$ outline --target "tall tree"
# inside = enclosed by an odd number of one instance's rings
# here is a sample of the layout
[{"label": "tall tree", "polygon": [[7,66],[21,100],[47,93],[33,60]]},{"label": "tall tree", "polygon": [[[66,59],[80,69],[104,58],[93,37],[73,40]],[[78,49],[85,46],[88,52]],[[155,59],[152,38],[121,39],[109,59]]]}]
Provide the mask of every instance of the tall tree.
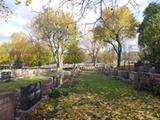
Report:
[{"label": "tall tree", "polygon": [[85,41],[86,43],[84,45],[85,48],[84,48],[88,53],[89,57],[91,58],[91,62],[95,65],[96,65],[98,56],[100,51],[103,47],[104,46],[103,41],[101,41],[94,39],[87,39],[89,40]]},{"label": "tall tree", "polygon": [[52,61],[52,53],[50,49],[47,45],[46,43],[40,44],[39,46],[39,44],[28,41],[28,43],[26,45],[26,49],[23,55],[23,59],[24,63],[25,63],[29,66],[39,66],[51,63]]},{"label": "tall tree", "polygon": [[32,27],[35,34],[39,35],[41,40],[46,42],[50,48],[53,54],[54,56],[55,54],[55,58],[57,65],[58,72],[59,71],[63,69],[63,58],[64,52],[68,44],[73,40],[75,40],[76,34],[76,25],[72,17],[68,14],[61,11],[54,11],[54,10],[50,8],[46,8],[48,9],[45,9],[36,16],[33,22]]},{"label": "tall tree", "polygon": [[[105,45],[103,41],[100,37],[101,32],[99,30],[99,26],[95,27],[92,31],[93,35],[92,37],[94,37],[92,39],[90,38],[86,40],[85,39],[84,48],[88,53],[89,57],[91,58],[91,62],[95,65],[96,65],[98,56],[100,51],[104,46]],[[92,35],[91,33],[90,37]]]},{"label": "tall tree", "polygon": [[24,54],[26,50],[26,46],[28,42],[26,34],[21,32],[16,32],[12,34],[11,39],[11,57],[13,61],[13,63],[14,63],[16,67],[22,67],[22,63],[24,62],[23,59],[23,54]]},{"label": "tall tree", "polygon": [[64,62],[67,63],[71,64],[80,63],[85,61],[85,55],[84,51],[80,48],[79,48],[77,44],[73,43],[74,44],[70,44],[67,49],[67,51],[64,58]]},{"label": "tall tree", "polygon": [[92,64],[93,62],[95,66],[96,65],[98,56],[100,51],[105,45],[102,39],[96,36],[100,36],[101,33],[97,32],[99,31],[99,28],[97,27],[92,30],[93,34],[93,39],[88,40],[89,42],[88,46],[87,44],[86,47],[86,48],[88,51],[92,61]]},{"label": "tall tree", "polygon": [[116,59],[116,55],[114,50],[112,49],[107,51],[106,50],[100,53],[98,57],[98,61],[101,63],[103,63],[108,64],[108,65],[113,67],[114,66],[114,62]]},{"label": "tall tree", "polygon": [[0,64],[2,64],[11,63],[10,54],[11,48],[10,47],[10,43],[2,43],[0,46]]},{"label": "tall tree", "polygon": [[100,38],[101,39],[103,39],[103,41],[108,43],[112,46],[115,51],[117,55],[117,67],[120,67],[121,62],[122,48],[122,44],[124,44],[124,41],[127,39],[135,37],[136,33],[136,29],[137,25],[138,24],[133,15],[129,9],[130,8],[124,7],[118,7],[113,10],[111,7],[110,7],[103,9],[103,13],[102,15],[103,19],[100,24],[100,25],[97,26],[97,32],[100,34],[96,36]]},{"label": "tall tree", "polygon": [[153,65],[158,61],[160,62],[160,37],[159,33],[160,29],[160,4],[156,3],[150,3],[146,9],[145,9],[144,13],[144,17],[143,21],[140,26],[139,31],[139,40],[138,42],[140,50],[143,51],[142,59],[147,60]]}]

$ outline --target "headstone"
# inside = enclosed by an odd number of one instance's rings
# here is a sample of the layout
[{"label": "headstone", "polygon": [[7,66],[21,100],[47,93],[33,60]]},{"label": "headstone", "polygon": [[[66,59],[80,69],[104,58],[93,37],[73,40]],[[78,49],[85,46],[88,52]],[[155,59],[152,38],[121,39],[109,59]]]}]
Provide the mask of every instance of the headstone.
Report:
[{"label": "headstone", "polygon": [[145,65],[144,66],[140,66],[138,69],[138,72],[149,72],[149,66]]},{"label": "headstone", "polygon": [[125,80],[129,79],[129,71],[125,70],[118,70],[118,75],[120,78],[121,79]]},{"label": "headstone", "polygon": [[17,69],[13,72],[15,72],[15,77],[21,77],[22,75],[23,74],[21,69]]},{"label": "headstone", "polygon": [[11,80],[12,76],[11,75],[11,71],[7,72],[1,72],[1,81],[7,81]]},{"label": "headstone", "polygon": [[41,82],[38,82],[34,83],[21,87],[21,99],[20,97],[21,103],[21,109],[23,110],[27,110],[31,108],[33,106],[40,100],[41,100],[42,96],[41,87]]},{"label": "headstone", "polygon": [[160,73],[160,63],[156,63],[158,64],[155,64],[155,71],[156,73]]},{"label": "headstone", "polygon": [[152,89],[152,75],[149,73],[143,72],[139,72],[138,75],[138,80],[139,84],[138,82],[138,88],[142,90],[146,90],[151,91]]},{"label": "headstone", "polygon": [[49,79],[46,79],[42,81],[41,82],[42,90],[42,94],[43,96],[47,96],[49,92],[49,91],[53,86],[53,79],[51,78],[47,78]]},{"label": "headstone", "polygon": [[153,93],[156,95],[160,96],[160,74],[153,74]]}]

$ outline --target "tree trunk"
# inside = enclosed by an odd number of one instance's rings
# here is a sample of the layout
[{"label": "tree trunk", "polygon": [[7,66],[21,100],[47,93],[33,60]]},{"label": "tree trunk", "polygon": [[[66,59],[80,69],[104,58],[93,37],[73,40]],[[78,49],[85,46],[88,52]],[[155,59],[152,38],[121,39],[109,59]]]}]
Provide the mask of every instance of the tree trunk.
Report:
[{"label": "tree trunk", "polygon": [[121,54],[119,52],[117,55],[117,67],[119,68],[121,65]]},{"label": "tree trunk", "polygon": [[57,61],[57,71],[60,72],[63,70],[63,64],[60,60],[58,63]]},{"label": "tree trunk", "polygon": [[63,70],[63,54],[61,46],[59,45],[55,53],[56,53],[56,57],[55,55],[56,59],[57,69],[57,72],[62,72]]},{"label": "tree trunk", "polygon": [[117,57],[117,67],[119,68],[121,65],[121,60],[122,50],[122,46],[120,41],[119,34],[116,35],[116,40],[118,43]]},{"label": "tree trunk", "polygon": [[63,70],[63,56],[59,54],[57,54],[57,71],[60,72]]},{"label": "tree trunk", "polygon": [[95,67],[96,65],[96,61],[97,63],[96,56],[93,56],[92,58],[92,62]]}]

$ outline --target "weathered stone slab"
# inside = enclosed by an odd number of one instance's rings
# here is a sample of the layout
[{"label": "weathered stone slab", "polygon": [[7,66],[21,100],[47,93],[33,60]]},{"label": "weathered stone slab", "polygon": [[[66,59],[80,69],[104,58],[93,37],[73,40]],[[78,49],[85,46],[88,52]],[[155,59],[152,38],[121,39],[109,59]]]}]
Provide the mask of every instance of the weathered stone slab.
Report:
[{"label": "weathered stone slab", "polygon": [[125,70],[118,70],[118,75],[120,79],[128,81],[129,79],[129,71]]},{"label": "weathered stone slab", "polygon": [[6,71],[5,72],[1,72],[1,77],[0,81],[2,82],[11,80],[12,76],[11,73],[12,75],[11,71],[7,71],[9,72]]},{"label": "weathered stone slab", "polygon": [[26,85],[22,87],[21,88],[21,95],[20,99],[21,103],[21,109],[23,110],[27,110],[31,108],[33,106],[40,100],[41,100],[42,96],[41,86],[41,82],[37,82],[35,83],[31,83],[33,84]]}]

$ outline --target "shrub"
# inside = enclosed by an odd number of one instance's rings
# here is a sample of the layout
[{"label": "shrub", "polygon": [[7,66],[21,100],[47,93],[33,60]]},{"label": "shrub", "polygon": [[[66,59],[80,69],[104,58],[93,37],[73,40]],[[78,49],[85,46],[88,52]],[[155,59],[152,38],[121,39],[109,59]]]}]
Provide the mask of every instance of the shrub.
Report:
[{"label": "shrub", "polygon": [[67,96],[68,94],[68,92],[64,90],[56,88],[54,88],[53,90],[52,88],[50,95],[49,93],[49,97],[51,97],[55,98],[55,99],[60,97],[61,96]]}]

